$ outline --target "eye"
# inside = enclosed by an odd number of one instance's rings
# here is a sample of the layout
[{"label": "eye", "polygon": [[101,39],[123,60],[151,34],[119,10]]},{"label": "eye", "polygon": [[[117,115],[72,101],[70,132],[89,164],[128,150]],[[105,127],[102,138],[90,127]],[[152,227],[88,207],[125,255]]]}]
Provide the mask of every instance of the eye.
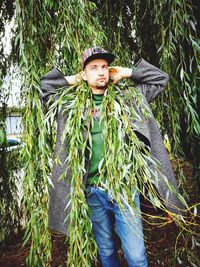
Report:
[{"label": "eye", "polygon": [[106,65],[105,65],[101,68],[106,69],[109,67]]},{"label": "eye", "polygon": [[90,67],[90,70],[96,70],[97,66],[94,65]]}]

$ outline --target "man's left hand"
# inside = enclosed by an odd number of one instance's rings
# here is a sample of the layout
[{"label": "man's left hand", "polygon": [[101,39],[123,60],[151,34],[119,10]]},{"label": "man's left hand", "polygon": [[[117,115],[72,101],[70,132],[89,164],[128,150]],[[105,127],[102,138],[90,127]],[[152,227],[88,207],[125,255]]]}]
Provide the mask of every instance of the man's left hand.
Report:
[{"label": "man's left hand", "polygon": [[115,67],[109,67],[109,75],[112,80],[113,84],[115,84],[120,80],[124,78],[130,78],[132,74],[132,70],[131,68],[127,68],[118,66],[113,66]]}]

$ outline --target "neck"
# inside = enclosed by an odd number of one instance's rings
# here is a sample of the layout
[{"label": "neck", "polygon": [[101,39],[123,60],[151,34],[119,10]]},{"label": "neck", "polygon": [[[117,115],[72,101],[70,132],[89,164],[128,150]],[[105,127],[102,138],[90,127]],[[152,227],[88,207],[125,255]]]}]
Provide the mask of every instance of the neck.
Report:
[{"label": "neck", "polygon": [[93,94],[100,95],[104,94],[106,88],[94,88],[90,87],[92,91]]}]

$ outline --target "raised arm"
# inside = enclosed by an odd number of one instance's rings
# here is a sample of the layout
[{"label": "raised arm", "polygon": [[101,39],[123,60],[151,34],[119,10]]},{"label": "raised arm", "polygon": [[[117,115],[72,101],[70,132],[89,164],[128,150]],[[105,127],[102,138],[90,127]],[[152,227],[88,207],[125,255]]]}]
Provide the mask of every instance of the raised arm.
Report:
[{"label": "raised arm", "polygon": [[135,66],[135,67],[132,72],[132,74],[130,78],[136,83],[137,83],[136,88],[139,88],[145,96],[148,102],[150,102],[156,98],[158,94],[162,92],[166,86],[168,82],[169,78],[168,74],[167,74],[158,68],[152,65],[143,59],[141,59]]},{"label": "raised arm", "polygon": [[168,82],[168,74],[162,71],[158,68],[152,65],[143,59],[142,59],[138,62],[137,62],[133,68],[113,67],[110,68],[110,76],[113,76],[114,84],[118,81],[123,78],[129,78],[134,82],[136,83],[136,88],[140,89],[146,98],[148,102],[150,102],[154,99],[155,99],[158,94],[163,91]]},{"label": "raised arm", "polygon": [[46,103],[52,96],[53,100],[55,96],[58,89],[64,87],[66,87],[65,88],[78,83],[80,79],[80,74],[77,74],[69,76],[64,76],[64,74],[56,67],[53,68],[53,69],[44,75],[41,79],[41,88],[42,94],[41,96],[44,102]]}]

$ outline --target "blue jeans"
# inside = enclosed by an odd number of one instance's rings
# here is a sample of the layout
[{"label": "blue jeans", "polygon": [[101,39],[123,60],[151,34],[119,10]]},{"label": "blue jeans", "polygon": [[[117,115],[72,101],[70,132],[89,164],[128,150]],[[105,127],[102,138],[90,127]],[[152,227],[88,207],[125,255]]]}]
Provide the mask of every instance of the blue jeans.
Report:
[{"label": "blue jeans", "polygon": [[114,240],[114,223],[116,227],[116,232],[120,238],[123,252],[126,259],[129,267],[147,267],[148,265],[145,247],[143,237],[142,224],[140,207],[140,203],[138,194],[135,194],[134,202],[135,202],[136,209],[131,213],[127,205],[122,211],[119,207],[111,198],[108,193],[97,187],[92,187],[87,187],[86,198],[88,205],[91,210],[90,218],[92,222],[93,231],[94,235],[98,248],[101,261],[103,267],[120,267],[120,265],[116,247]]}]

